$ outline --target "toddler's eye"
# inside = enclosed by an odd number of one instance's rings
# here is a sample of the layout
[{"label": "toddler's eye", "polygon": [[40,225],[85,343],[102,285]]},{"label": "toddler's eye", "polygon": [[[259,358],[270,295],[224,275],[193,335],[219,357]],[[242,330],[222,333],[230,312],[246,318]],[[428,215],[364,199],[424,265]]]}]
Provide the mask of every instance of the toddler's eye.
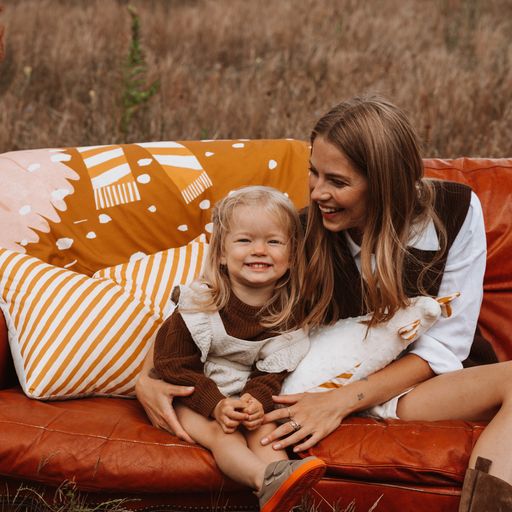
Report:
[{"label": "toddler's eye", "polygon": [[269,243],[275,245],[284,245],[284,242],[280,240],[270,240]]},{"label": "toddler's eye", "polygon": [[236,240],[236,242],[243,243],[249,243],[250,241],[249,239],[245,238],[240,238]]}]

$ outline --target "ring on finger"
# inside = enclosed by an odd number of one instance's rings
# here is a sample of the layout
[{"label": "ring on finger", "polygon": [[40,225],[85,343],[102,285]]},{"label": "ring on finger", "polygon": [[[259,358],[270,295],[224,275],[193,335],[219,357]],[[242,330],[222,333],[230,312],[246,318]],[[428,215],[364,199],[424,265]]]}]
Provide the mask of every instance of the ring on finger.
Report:
[{"label": "ring on finger", "polygon": [[291,411],[289,407],[287,407],[287,408],[288,417],[291,421],[292,417]]},{"label": "ring on finger", "polygon": [[302,427],[300,424],[292,419],[289,422],[294,432],[295,432],[299,431]]}]

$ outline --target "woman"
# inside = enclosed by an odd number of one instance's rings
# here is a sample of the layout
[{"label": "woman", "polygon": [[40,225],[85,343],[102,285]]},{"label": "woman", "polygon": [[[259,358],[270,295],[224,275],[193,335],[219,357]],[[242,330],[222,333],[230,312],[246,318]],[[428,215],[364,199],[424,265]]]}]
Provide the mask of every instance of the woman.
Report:
[{"label": "woman", "polygon": [[[512,510],[512,459],[502,448],[512,441],[512,365],[507,363],[463,369],[461,362],[468,356],[474,335],[483,293],[482,287],[486,253],[485,235],[481,207],[476,195],[463,185],[425,180],[417,137],[404,113],[382,98],[355,98],[341,103],[320,119],[312,133],[310,184],[311,203],[307,213],[306,248],[309,265],[303,289],[303,313],[311,326],[334,323],[337,319],[372,311],[374,323],[386,320],[413,295],[446,295],[458,291],[461,295],[451,317],[440,321],[416,341],[404,356],[368,378],[328,393],[280,396],[274,401],[287,407],[266,414],[267,422],[293,417],[293,422],[285,422],[261,441],[279,450],[294,444],[294,451],[305,450],[336,429],[347,415],[364,411],[377,417],[410,420],[464,419],[491,421],[474,447],[464,485],[460,510],[485,510],[485,497],[492,493],[493,510]],[[167,397],[185,393],[183,389],[163,389],[159,380],[149,384],[145,374],[137,386],[138,396],[154,424],[170,428],[183,439],[188,438],[175,419]],[[492,460],[489,473],[475,467],[477,460]]]}]

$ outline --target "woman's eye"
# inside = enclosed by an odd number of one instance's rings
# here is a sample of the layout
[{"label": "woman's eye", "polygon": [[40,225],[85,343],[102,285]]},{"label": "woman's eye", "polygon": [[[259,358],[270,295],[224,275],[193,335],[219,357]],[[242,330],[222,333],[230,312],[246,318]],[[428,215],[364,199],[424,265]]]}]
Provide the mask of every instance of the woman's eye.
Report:
[{"label": "woman's eye", "polygon": [[337,188],[342,188],[346,186],[347,184],[345,182],[337,180],[331,180],[331,183]]}]

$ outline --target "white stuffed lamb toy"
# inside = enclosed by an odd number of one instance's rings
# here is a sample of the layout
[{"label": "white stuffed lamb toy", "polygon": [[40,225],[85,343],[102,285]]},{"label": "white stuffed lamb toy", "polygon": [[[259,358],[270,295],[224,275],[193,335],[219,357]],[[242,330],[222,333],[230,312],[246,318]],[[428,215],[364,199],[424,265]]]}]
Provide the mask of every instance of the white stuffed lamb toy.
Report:
[{"label": "white stuffed lamb toy", "polygon": [[285,394],[328,391],[366,377],[389,364],[406,348],[437,321],[441,314],[449,317],[451,313],[450,302],[460,294],[456,293],[446,297],[436,298],[422,296],[413,298],[408,306],[398,310],[390,320],[369,328],[365,322],[370,319],[370,315],[339,320],[335,325],[315,329],[310,335],[310,349],[294,371],[285,379],[281,392]]}]

